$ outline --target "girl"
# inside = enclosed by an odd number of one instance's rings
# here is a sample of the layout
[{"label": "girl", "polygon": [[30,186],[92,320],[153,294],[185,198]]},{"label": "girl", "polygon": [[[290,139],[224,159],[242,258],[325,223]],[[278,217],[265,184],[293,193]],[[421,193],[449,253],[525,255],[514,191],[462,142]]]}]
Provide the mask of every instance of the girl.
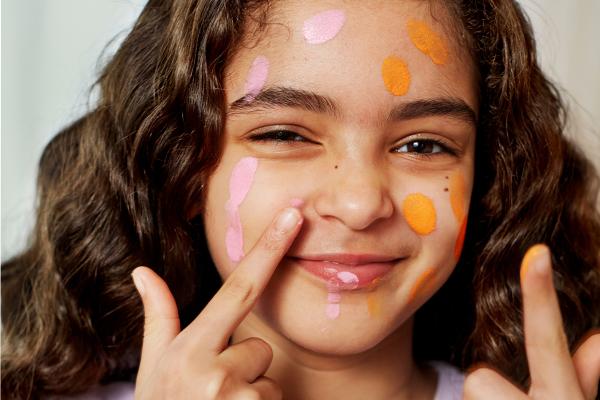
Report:
[{"label": "girl", "polygon": [[463,388],[462,368],[486,362],[467,377],[464,395],[468,398],[595,398],[600,366],[599,335],[583,336],[598,326],[600,221],[595,205],[596,177],[588,162],[563,136],[564,111],[557,92],[538,69],[530,28],[518,7],[510,0],[424,2],[403,0],[375,2],[152,0],[98,81],[102,95],[96,108],[59,134],[47,147],[40,161],[38,220],[30,248],[3,266],[3,330],[2,387],[4,396],[22,398],[83,393],[96,384],[135,379],[135,398],[351,399],[460,398]]}]

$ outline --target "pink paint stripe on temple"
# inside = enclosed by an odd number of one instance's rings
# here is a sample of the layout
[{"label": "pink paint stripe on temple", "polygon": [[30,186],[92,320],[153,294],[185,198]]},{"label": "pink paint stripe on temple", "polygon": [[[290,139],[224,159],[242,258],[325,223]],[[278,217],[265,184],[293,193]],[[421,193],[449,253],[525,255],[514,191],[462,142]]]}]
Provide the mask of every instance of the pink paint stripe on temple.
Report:
[{"label": "pink paint stripe on temple", "polygon": [[266,82],[268,76],[269,66],[269,62],[267,58],[263,56],[257,56],[253,62],[249,70],[246,81],[245,88],[245,99],[249,101],[254,99],[262,89]]}]

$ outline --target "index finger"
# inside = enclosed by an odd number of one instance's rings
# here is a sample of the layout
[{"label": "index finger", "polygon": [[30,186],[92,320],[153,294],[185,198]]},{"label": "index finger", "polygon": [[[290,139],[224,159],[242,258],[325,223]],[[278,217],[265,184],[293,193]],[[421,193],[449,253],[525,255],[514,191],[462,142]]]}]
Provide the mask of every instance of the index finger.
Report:
[{"label": "index finger", "polygon": [[220,289],[200,314],[184,331],[192,331],[195,339],[202,347],[219,353],[226,348],[229,338],[240,323],[252,309],[256,301],[266,286],[276,268],[284,256],[300,229],[302,221],[302,216],[298,210],[290,207],[280,211],[273,221],[267,228],[257,243],[231,274]]},{"label": "index finger", "polygon": [[559,398],[572,398],[573,392],[579,390],[578,382],[572,362],[564,329],[557,297],[553,282],[550,252],[547,246],[539,244],[529,249],[524,258],[521,269],[521,282],[523,297],[524,325],[526,350],[531,380],[530,392],[546,392],[555,395]]}]

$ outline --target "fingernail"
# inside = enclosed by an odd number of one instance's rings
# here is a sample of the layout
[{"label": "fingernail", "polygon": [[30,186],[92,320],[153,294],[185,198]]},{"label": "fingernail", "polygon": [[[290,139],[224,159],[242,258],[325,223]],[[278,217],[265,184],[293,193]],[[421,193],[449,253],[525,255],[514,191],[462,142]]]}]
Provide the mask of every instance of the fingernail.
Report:
[{"label": "fingernail", "polygon": [[521,281],[525,281],[524,280],[530,268],[533,267],[537,273],[545,273],[547,262],[546,258],[547,258],[549,254],[549,250],[547,246],[543,244],[536,244],[528,249],[522,261],[520,274],[521,276]]},{"label": "fingernail", "polygon": [[294,208],[287,208],[283,210],[277,219],[275,226],[276,230],[282,233],[286,233],[290,231],[299,223],[300,219],[300,214],[298,210]]},{"label": "fingernail", "polygon": [[131,275],[135,286],[140,295],[140,296],[144,296],[145,292],[145,287],[143,278],[142,278],[136,270],[134,270]]}]

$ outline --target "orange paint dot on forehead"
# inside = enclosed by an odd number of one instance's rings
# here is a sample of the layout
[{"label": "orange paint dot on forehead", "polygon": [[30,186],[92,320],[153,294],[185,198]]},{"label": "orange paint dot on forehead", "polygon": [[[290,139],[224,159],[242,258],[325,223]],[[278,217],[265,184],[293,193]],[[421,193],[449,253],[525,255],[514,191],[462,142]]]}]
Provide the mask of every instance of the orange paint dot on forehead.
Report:
[{"label": "orange paint dot on forehead", "polygon": [[382,65],[382,76],[386,89],[394,95],[397,96],[405,95],[408,91],[411,77],[407,64],[402,59],[393,56],[389,56],[384,61]]},{"label": "orange paint dot on forehead", "polygon": [[427,24],[421,21],[410,19],[407,24],[407,28],[409,36],[415,47],[425,54],[429,56],[434,64],[442,65],[446,63],[448,58],[448,51],[444,39],[430,28]]},{"label": "orange paint dot on forehead", "polygon": [[462,222],[465,216],[466,190],[466,185],[463,174],[459,172],[452,174],[449,181],[449,189],[450,201],[453,212],[458,222]]},{"label": "orange paint dot on forehead", "polygon": [[417,233],[421,235],[426,235],[431,233],[436,227],[436,211],[432,200],[423,194],[415,193],[407,196],[403,203],[403,213],[406,220],[410,227]]}]

